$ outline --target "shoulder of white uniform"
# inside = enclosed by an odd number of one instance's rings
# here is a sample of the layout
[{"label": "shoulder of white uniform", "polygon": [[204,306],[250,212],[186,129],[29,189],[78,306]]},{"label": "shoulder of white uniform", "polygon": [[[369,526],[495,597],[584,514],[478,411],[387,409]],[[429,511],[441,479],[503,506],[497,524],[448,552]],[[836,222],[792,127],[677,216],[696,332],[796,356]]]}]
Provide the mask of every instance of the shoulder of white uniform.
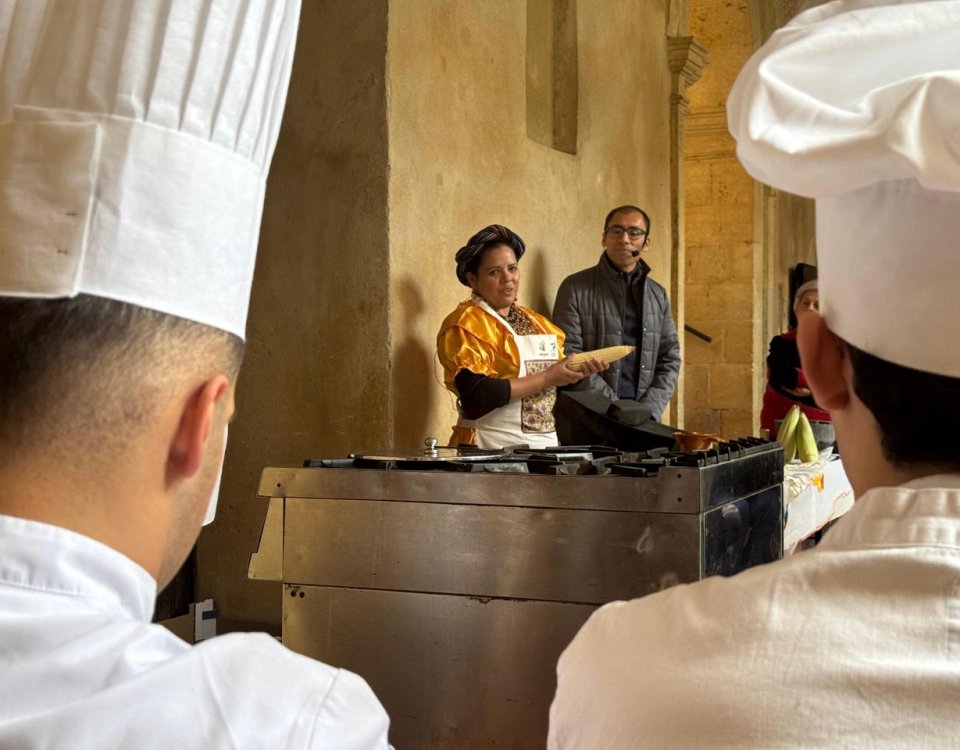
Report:
[{"label": "shoulder of white uniform", "polygon": [[386,713],[365,680],[360,676],[291,651],[265,633],[235,633],[219,636],[199,644],[192,649],[208,666],[207,674],[217,676],[219,694],[235,706],[267,700],[274,706],[286,706],[293,710],[313,710],[317,717],[334,722],[371,722],[372,726],[387,725]]},{"label": "shoulder of white uniform", "polygon": [[694,583],[678,585],[637,599],[610,603],[597,610],[580,632],[586,641],[612,641],[619,638],[634,639],[639,632],[645,635],[638,643],[661,644],[680,643],[691,638],[728,641],[733,645],[743,635],[744,627],[751,629],[762,628],[762,623],[767,622],[772,608],[792,607],[792,601],[781,596],[783,588],[806,577],[811,565],[816,566],[818,560],[809,553],[749,569],[731,577],[715,576]]}]

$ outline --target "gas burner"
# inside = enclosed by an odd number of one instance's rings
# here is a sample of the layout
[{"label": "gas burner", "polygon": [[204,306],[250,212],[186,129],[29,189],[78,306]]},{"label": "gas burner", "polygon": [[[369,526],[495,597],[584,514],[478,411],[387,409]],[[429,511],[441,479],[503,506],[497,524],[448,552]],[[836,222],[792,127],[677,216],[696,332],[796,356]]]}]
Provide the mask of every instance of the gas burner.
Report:
[{"label": "gas burner", "polygon": [[428,450],[406,454],[397,454],[387,451],[367,453],[352,453],[346,458],[316,459],[304,461],[304,468],[351,468],[385,470],[508,473],[560,475],[614,475],[638,477],[653,477],[665,466],[702,468],[744,459],[759,454],[779,450],[779,443],[761,438],[747,437],[721,442],[715,449],[680,453],[657,447],[644,452],[619,450],[608,446],[563,446],[534,449],[518,447],[498,451],[484,450],[470,446],[457,448],[437,447],[434,440],[427,440]]}]

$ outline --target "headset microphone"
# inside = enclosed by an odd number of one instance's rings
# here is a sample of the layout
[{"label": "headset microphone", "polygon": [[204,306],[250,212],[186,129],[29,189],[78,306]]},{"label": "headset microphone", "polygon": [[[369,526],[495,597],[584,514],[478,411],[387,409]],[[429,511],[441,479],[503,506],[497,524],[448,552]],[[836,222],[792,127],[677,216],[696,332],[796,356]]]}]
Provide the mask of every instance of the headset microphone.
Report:
[{"label": "headset microphone", "polygon": [[640,251],[636,250],[632,250],[631,253],[634,258],[638,258],[640,255],[641,254]]}]

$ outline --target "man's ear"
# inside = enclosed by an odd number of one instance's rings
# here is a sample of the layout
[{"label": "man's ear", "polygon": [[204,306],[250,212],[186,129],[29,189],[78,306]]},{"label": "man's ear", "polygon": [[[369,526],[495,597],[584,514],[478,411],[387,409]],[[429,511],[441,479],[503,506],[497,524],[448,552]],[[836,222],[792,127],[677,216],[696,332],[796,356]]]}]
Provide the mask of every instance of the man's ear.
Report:
[{"label": "man's ear", "polygon": [[198,472],[203,463],[203,458],[211,432],[218,402],[228,393],[230,382],[224,374],[217,374],[199,386],[187,399],[182,409],[179,422],[168,452],[168,476],[171,480],[191,478]]},{"label": "man's ear", "polygon": [[844,375],[844,361],[841,342],[827,327],[824,321],[818,313],[811,311],[802,314],[799,319],[797,342],[804,375],[818,405],[829,411],[842,409],[850,400],[849,385]]}]

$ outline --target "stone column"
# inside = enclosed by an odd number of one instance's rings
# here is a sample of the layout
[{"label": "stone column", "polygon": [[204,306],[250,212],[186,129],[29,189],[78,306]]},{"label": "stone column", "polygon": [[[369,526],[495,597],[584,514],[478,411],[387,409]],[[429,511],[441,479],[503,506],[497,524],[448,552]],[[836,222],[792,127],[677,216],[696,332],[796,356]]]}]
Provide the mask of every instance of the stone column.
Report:
[{"label": "stone column", "polygon": [[[670,150],[670,177],[671,233],[672,240],[670,297],[683,355],[684,339],[685,303],[684,299],[685,273],[684,140],[684,122],[689,110],[689,103],[686,97],[686,89],[698,80],[709,60],[707,48],[691,36],[668,37],[668,62],[671,75],[670,120],[671,145]],[[682,366],[680,376],[668,416],[669,423],[682,428],[684,423],[684,376]]]}]

